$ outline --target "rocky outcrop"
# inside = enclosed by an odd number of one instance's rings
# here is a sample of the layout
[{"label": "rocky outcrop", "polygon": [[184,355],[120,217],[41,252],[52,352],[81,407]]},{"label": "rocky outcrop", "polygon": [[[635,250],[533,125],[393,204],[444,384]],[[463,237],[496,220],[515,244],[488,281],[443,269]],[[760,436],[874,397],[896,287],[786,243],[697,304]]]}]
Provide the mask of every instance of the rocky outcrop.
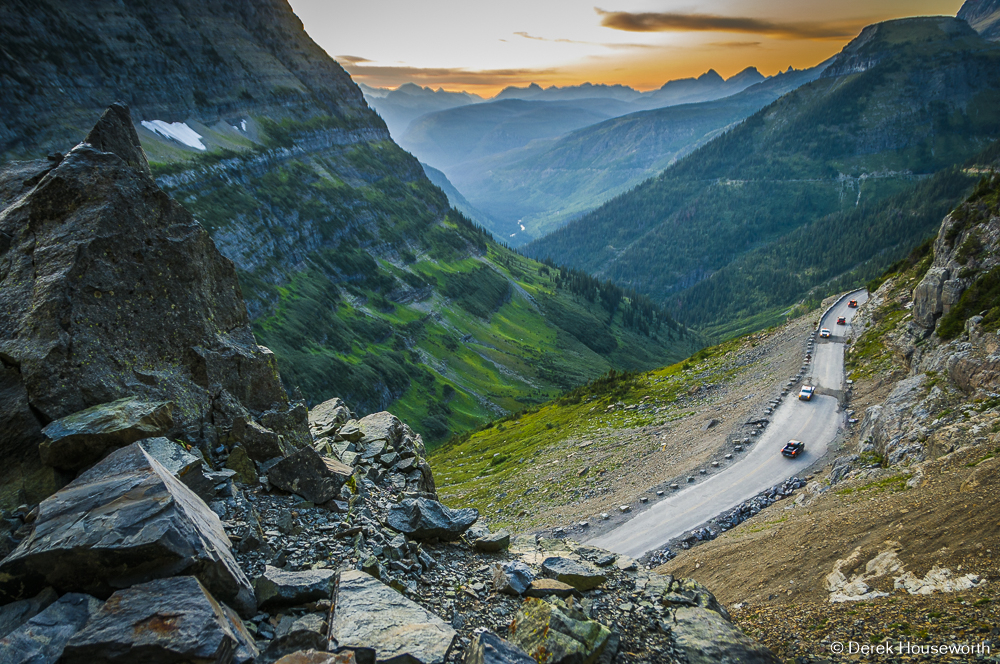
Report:
[{"label": "rocky outcrop", "polygon": [[138,582],[185,573],[197,576],[213,594],[249,617],[254,614],[255,602],[250,584],[231,555],[229,541],[217,516],[194,494],[150,456],[137,443],[112,454],[40,505],[32,533],[0,565],[0,602],[28,598],[49,584],[61,592],[80,591],[102,597]]},{"label": "rocky outcrop", "polygon": [[1000,0],[966,0],[957,13],[957,17],[966,21],[985,38],[994,41],[1000,40]]},{"label": "rocky outcrop", "polygon": [[137,661],[137,656],[145,664],[168,664],[191,661],[231,662],[237,664],[251,663],[258,653],[251,636],[246,631],[239,617],[226,607],[217,603],[200,582],[193,576],[152,581],[115,592],[68,642],[59,661],[68,664],[125,664]]},{"label": "rocky outcrop", "polygon": [[[267,414],[276,425],[274,435],[297,440],[308,439],[304,408],[300,422],[281,416],[292,408],[278,377],[274,355],[256,344],[232,263],[221,256],[202,226],[153,183],[127,109],[116,105],[104,114],[87,141],[53,162],[11,166],[0,172],[0,254],[4,267],[0,277],[0,444],[7,460],[0,472],[0,503],[39,502],[66,481],[44,467],[39,445],[45,442],[45,458],[52,463],[78,468],[111,447],[151,435],[167,434],[213,449],[237,419],[259,422]],[[87,444],[73,427],[95,426],[93,407],[128,398],[147,403],[173,402],[172,423],[157,415],[155,425],[126,425],[119,433],[92,431]],[[65,448],[87,450],[69,464],[60,453]]]}]

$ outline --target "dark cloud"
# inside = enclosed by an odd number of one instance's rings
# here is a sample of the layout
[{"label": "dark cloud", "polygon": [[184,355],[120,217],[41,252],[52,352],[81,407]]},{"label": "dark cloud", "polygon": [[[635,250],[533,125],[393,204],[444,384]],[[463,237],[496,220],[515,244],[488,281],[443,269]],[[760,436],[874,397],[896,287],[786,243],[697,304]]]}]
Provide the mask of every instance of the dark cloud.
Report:
[{"label": "dark cloud", "polygon": [[514,33],[516,35],[526,39],[556,43],[584,44],[601,46],[607,48],[617,50],[658,48],[657,46],[639,43],[635,44],[625,43],[602,43],[574,40],[562,38],[554,39],[536,36],[523,31],[519,31]]},{"label": "dark cloud", "polygon": [[761,46],[763,42],[757,41],[723,41],[721,42],[711,42],[706,45],[710,46],[724,48],[755,48]]},{"label": "dark cloud", "polygon": [[406,82],[422,84],[481,85],[501,85],[539,79],[559,74],[557,69],[510,69],[470,70],[462,68],[423,68],[404,66],[374,66],[341,61],[345,68],[353,77],[370,85],[393,86]]},{"label": "dark cloud", "polygon": [[816,22],[800,23],[782,23],[747,17],[731,17],[706,14],[663,13],[655,12],[638,13],[619,11],[608,11],[595,7],[595,11],[601,16],[601,26],[632,32],[705,31],[713,31],[758,34],[787,39],[840,39],[856,36],[858,28],[846,25]]}]

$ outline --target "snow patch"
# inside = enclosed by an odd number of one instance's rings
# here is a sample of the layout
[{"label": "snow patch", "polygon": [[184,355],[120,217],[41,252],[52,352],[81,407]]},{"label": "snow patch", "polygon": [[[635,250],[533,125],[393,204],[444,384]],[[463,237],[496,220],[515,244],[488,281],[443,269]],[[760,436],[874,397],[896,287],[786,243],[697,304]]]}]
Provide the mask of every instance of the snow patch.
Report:
[{"label": "snow patch", "polygon": [[158,120],[151,121],[140,121],[142,126],[151,131],[167,138],[175,140],[187,146],[203,151],[207,149],[205,145],[201,142],[202,136],[196,132],[184,122],[169,123]]},{"label": "snow patch", "polygon": [[247,122],[244,118],[244,120],[241,120],[240,127],[241,125],[241,130],[244,132],[246,132],[246,128]]}]

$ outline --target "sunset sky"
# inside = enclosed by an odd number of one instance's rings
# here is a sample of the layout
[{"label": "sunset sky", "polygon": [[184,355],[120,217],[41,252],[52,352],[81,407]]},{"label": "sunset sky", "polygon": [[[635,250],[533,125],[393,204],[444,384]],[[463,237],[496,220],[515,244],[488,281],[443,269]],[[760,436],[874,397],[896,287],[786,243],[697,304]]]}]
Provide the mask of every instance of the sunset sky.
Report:
[{"label": "sunset sky", "polygon": [[659,87],[667,80],[698,75],[712,67],[726,78],[750,65],[769,76],[790,66],[809,67],[836,53],[867,24],[898,17],[956,13],[963,0],[599,0],[512,0],[489,2],[465,0],[289,0],[310,35],[358,81],[377,87],[395,87],[406,82],[491,96],[507,85],[541,84],[622,83],[643,90]]}]

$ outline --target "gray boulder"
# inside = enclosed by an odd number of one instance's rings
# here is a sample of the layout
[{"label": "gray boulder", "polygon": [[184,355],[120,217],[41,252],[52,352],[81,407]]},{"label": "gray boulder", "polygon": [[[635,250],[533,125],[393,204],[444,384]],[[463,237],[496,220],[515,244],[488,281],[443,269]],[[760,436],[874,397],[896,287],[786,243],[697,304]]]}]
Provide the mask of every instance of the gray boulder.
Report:
[{"label": "gray boulder", "polygon": [[34,597],[0,606],[0,639],[13,631],[35,616],[58,599],[58,594],[51,588],[46,588]]},{"label": "gray boulder", "polygon": [[271,566],[265,566],[264,574],[256,578],[253,584],[258,605],[262,609],[271,607],[296,605],[331,598],[335,580],[333,570],[324,569],[300,571],[287,571]]},{"label": "gray boulder", "polygon": [[46,438],[38,445],[42,463],[64,470],[77,470],[102,458],[108,452],[142,439],[166,434],[173,426],[173,402],[147,401],[134,397],[127,397],[109,403],[99,404],[51,422],[41,430]]},{"label": "gray boulder", "polygon": [[333,398],[317,405],[309,411],[308,418],[310,429],[316,437],[330,435],[334,433],[351,418],[350,411],[341,398]]},{"label": "gray boulder", "polygon": [[455,540],[477,521],[479,512],[474,507],[455,510],[447,507],[438,501],[425,498],[405,499],[400,503],[391,506],[385,524],[395,530],[416,539],[426,539],[437,538],[445,540]]},{"label": "gray boulder", "polygon": [[280,435],[256,422],[245,418],[241,417],[234,420],[229,439],[231,444],[239,444],[244,448],[252,460],[263,462],[275,458],[280,458],[292,453],[293,449],[286,443]]},{"label": "gray boulder", "polygon": [[250,661],[258,655],[254,642],[237,615],[229,608],[216,602],[201,583],[192,576],[154,580],[115,592],[98,612],[65,646],[60,664],[176,664],[194,662],[240,663]]},{"label": "gray boulder", "polygon": [[477,551],[486,552],[497,552],[505,550],[509,547],[510,541],[510,533],[505,530],[501,530],[496,533],[488,533],[473,540],[473,546]]},{"label": "gray boulder", "polygon": [[605,582],[607,578],[604,574],[588,566],[568,558],[556,557],[545,558],[542,564],[542,572],[544,576],[563,582],[581,591],[586,591],[594,588]]},{"label": "gray boulder", "polygon": [[315,504],[321,504],[339,496],[341,489],[353,472],[352,468],[334,459],[322,456],[310,447],[303,447],[292,455],[283,459],[272,467],[267,474],[269,482],[280,489],[299,495]]},{"label": "gray boulder", "polygon": [[537,664],[535,660],[519,647],[503,639],[493,632],[485,631],[475,635],[471,644],[466,651],[463,664]]},{"label": "gray boulder", "polygon": [[366,573],[356,570],[342,571],[337,591],[335,610],[330,632],[331,637],[339,646],[348,648],[363,647],[375,649],[378,662],[390,662],[404,664],[443,664],[456,637],[456,631],[443,620]]},{"label": "gray boulder", "polygon": [[246,617],[253,615],[256,605],[250,584],[232,556],[228,538],[216,513],[140,447],[138,442],[114,452],[40,505],[33,532],[0,564],[0,603],[30,597],[49,584],[61,592],[79,591],[105,598],[117,589],[158,578],[183,574],[196,575],[215,596],[230,604]]},{"label": "gray boulder", "polygon": [[495,566],[493,570],[493,581],[494,589],[498,592],[513,595],[522,595],[527,591],[535,577],[534,572],[524,563],[520,561],[511,561],[500,565]]},{"label": "gray boulder", "polygon": [[[101,404],[132,396],[148,403],[167,401],[177,403],[169,436],[214,447],[236,417],[255,419],[268,410],[289,410],[290,402],[280,380],[274,355],[256,343],[233,263],[221,255],[206,230],[181,206],[164,193],[152,179],[127,107],[116,104],[106,111],[89,137],[58,161],[11,165],[0,169],[0,233],[4,250],[4,268],[0,275],[0,445],[5,454],[0,471],[0,507],[40,502],[65,483],[40,461],[41,426]],[[28,497],[20,499],[10,487],[23,488]]]},{"label": "gray boulder", "polygon": [[88,595],[73,593],[69,593],[60,598],[12,632],[0,640],[0,661],[4,664],[57,664],[67,643],[102,607],[102,601]]}]

